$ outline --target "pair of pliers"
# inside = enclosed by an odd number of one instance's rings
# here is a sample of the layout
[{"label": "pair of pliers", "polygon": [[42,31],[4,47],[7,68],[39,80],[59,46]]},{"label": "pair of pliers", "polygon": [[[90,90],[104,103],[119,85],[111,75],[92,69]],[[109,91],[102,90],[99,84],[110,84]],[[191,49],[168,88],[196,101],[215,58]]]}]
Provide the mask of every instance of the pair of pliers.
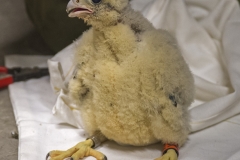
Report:
[{"label": "pair of pliers", "polygon": [[39,78],[44,76],[49,75],[49,73],[48,68],[40,68],[36,67],[32,68],[23,68],[19,67],[11,68],[7,68],[3,66],[0,66],[0,88],[2,88],[6,87],[11,84],[15,82],[29,80],[27,79],[35,78]]}]

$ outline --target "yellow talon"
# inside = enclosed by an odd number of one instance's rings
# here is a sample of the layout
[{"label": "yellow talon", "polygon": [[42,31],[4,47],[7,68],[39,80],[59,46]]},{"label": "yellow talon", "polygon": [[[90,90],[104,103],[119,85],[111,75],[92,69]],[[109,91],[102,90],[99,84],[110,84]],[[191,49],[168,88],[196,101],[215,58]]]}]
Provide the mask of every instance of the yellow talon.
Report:
[{"label": "yellow talon", "polygon": [[72,160],[77,160],[81,158],[87,157],[88,156],[92,156],[96,158],[98,160],[107,160],[106,156],[100,152],[97,151],[91,148],[93,145],[93,141],[90,139],[87,140],[79,143],[73,147],[65,151],[59,151],[55,150],[50,152],[49,153],[46,158],[46,160],[49,160],[49,156],[51,160],[62,160],[66,158],[71,157]]},{"label": "yellow talon", "polygon": [[176,150],[170,149],[166,152],[168,153],[166,153],[162,156],[158,158],[154,159],[157,160],[177,160],[178,158],[177,153],[174,151]]}]

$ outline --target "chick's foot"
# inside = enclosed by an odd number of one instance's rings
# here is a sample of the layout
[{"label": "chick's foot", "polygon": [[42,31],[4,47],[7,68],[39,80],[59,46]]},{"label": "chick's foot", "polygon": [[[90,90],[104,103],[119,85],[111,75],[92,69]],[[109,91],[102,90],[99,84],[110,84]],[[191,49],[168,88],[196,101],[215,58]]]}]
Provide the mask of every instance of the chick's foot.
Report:
[{"label": "chick's foot", "polygon": [[100,152],[97,151],[91,148],[93,145],[93,141],[90,139],[87,140],[79,143],[73,147],[65,151],[62,151],[54,150],[50,152],[49,153],[46,158],[46,160],[64,160],[66,158],[71,157],[71,160],[77,160],[81,159],[85,157],[92,156],[96,158],[96,160],[107,160],[106,156]]},{"label": "chick's foot", "polygon": [[178,158],[178,156],[176,152],[174,151],[176,150],[170,149],[169,149],[164,155],[160,157],[155,159],[156,160],[177,160]]}]

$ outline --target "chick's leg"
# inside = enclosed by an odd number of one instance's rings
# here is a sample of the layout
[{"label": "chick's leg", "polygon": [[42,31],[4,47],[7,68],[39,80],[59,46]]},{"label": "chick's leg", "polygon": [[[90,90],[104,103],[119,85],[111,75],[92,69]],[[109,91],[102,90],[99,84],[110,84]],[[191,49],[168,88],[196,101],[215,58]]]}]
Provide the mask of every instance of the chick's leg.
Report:
[{"label": "chick's leg", "polygon": [[98,160],[107,160],[106,156],[100,152],[97,151],[91,148],[99,146],[102,142],[106,140],[106,139],[100,132],[93,136],[91,137],[85,141],[79,143],[73,147],[65,151],[60,151],[56,150],[49,152],[49,153],[46,158],[48,160],[63,160],[66,158],[71,157],[71,160],[78,160],[85,157],[92,156],[96,158]]},{"label": "chick's leg", "polygon": [[168,144],[166,144],[164,145],[163,156],[160,157],[155,159],[156,160],[177,160],[178,158],[178,145]]},{"label": "chick's leg", "polygon": [[178,158],[177,159],[177,155],[175,151],[176,150],[170,149],[164,154],[164,155],[160,157],[155,159],[156,160],[177,160]]}]

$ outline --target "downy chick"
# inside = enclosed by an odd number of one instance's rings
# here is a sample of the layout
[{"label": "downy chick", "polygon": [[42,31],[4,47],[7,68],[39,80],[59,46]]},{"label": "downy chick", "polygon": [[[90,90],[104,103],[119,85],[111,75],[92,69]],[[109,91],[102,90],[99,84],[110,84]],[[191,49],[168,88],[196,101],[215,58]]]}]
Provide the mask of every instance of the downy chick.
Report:
[{"label": "downy chick", "polygon": [[175,40],[168,32],[159,29],[155,29],[149,21],[143,17],[140,13],[135,11],[130,7],[129,0],[71,0],[67,7],[67,11],[70,17],[77,17],[82,19],[92,27],[82,35],[82,38],[76,42],[77,46],[75,59],[76,71],[72,79],[69,84],[69,94],[79,107],[84,124],[84,128],[91,137],[87,140],[78,144],[65,152],[55,151],[50,152],[51,160],[61,160],[67,157],[71,157],[75,160],[88,156],[93,156],[98,160],[106,159],[105,155],[91,148],[98,146],[102,142],[108,139],[113,140],[120,144],[126,144],[136,146],[144,146],[158,142],[162,142],[165,146],[164,155],[155,160],[177,160],[178,146],[182,146],[186,140],[190,129],[188,121],[188,107],[194,99],[194,82],[190,71],[182,56]]}]

